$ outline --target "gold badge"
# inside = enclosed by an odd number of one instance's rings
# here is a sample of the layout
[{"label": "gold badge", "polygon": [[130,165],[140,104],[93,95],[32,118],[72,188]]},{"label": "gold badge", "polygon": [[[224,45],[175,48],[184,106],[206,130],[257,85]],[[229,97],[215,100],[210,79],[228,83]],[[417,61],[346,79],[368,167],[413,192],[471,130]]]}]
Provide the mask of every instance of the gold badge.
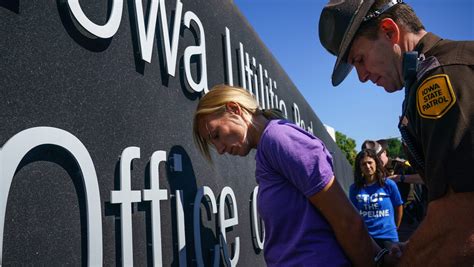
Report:
[{"label": "gold badge", "polygon": [[448,75],[441,74],[432,76],[424,80],[422,84],[418,87],[417,92],[417,100],[416,98],[418,112],[421,117],[429,119],[436,119],[440,118],[453,106],[456,101],[456,98],[451,85]]}]

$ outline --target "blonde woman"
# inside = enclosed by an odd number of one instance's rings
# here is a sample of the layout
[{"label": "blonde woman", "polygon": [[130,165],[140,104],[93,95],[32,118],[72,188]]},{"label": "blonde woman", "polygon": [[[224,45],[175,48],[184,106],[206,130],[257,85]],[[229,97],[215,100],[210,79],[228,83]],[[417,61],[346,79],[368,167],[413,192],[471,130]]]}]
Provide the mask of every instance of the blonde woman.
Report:
[{"label": "blonde woman", "polygon": [[374,255],[381,249],[372,242],[361,218],[350,202],[334,177],[332,158],[325,146],[320,140],[292,123],[283,119],[278,110],[261,110],[253,97],[246,90],[219,84],[201,98],[195,113],[193,129],[195,140],[202,153],[211,161],[210,146],[214,147],[219,154],[227,153],[233,155],[246,156],[252,149],[256,149],[256,180],[259,185],[258,198],[258,210],[264,222],[265,230],[264,256],[268,266],[347,266],[351,265],[362,266],[374,265]]}]

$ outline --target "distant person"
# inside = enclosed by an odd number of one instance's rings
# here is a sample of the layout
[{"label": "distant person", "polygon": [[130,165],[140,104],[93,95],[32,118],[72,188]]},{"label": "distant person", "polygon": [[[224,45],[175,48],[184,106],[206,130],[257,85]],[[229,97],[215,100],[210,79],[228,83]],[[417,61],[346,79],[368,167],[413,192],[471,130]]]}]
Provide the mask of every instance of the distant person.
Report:
[{"label": "distant person", "polygon": [[[374,151],[377,155],[381,162],[384,168],[388,167],[388,166],[390,159],[387,154],[388,142],[385,140],[381,139],[377,141],[369,140],[365,140],[361,146],[361,151],[366,149],[370,149]],[[389,174],[390,176],[390,173],[386,173]]]},{"label": "distant person", "polygon": [[[474,160],[474,41],[455,41],[447,40],[427,31],[411,7],[400,0],[330,0],[321,13],[319,24],[319,37],[322,44],[328,51],[337,57],[332,76],[332,82],[335,87],[342,82],[354,66],[361,82],[371,81],[389,92],[395,92],[405,87],[405,95],[399,127],[402,137],[410,152],[408,158],[411,164],[423,178],[428,190],[429,203],[425,218],[411,238],[409,242],[398,246],[403,252],[400,264],[404,266],[472,266],[474,258],[474,176],[472,169]],[[438,20],[446,19],[439,15]]]},{"label": "distant person", "polygon": [[332,156],[325,146],[319,139],[292,123],[285,120],[277,110],[261,110],[253,96],[247,90],[219,84],[202,97],[195,112],[193,126],[194,137],[201,151],[207,158],[211,159],[209,146],[213,146],[220,155],[226,153],[245,157],[252,149],[256,149],[256,180],[259,186],[258,195],[258,210],[264,222],[265,233],[264,252],[265,261],[268,266],[368,266],[374,265],[374,255],[381,251],[371,239],[361,218],[334,177]]},{"label": "distant person", "polygon": [[374,150],[368,149],[358,153],[355,160],[354,182],[350,187],[350,199],[363,218],[368,228],[370,234],[380,247],[388,247],[391,243],[399,241],[397,230],[401,223],[403,214],[403,202],[395,182],[386,178],[382,163],[376,154]]},{"label": "distant person", "polygon": [[397,158],[395,159],[391,159],[391,163],[390,167],[393,171],[394,175],[390,176],[390,178],[397,182],[398,187],[404,203],[404,216],[401,224],[399,228],[399,237],[401,241],[407,241],[418,227],[420,223],[423,219],[426,213],[428,202],[428,195],[426,186],[423,183],[420,176],[414,170],[407,160]]},{"label": "distant person", "polygon": [[387,154],[388,143],[386,139],[380,139],[376,141],[370,140],[365,140],[361,146],[361,150],[367,149],[371,149],[375,151],[381,161],[384,168],[389,178],[397,182],[413,184],[424,184],[421,176],[413,171],[406,169],[411,169],[411,165],[407,161],[400,159],[393,159]]},{"label": "distant person", "polygon": [[427,201],[427,194],[426,189],[420,176],[416,173],[408,162],[408,161],[397,158],[395,159],[391,158],[387,151],[388,145],[388,141],[384,139],[380,139],[376,141],[370,140],[364,141],[360,149],[370,149],[374,150],[381,161],[386,172],[389,178],[397,182],[397,186],[404,204],[403,207],[404,215],[401,224],[398,226],[399,240],[406,241],[416,229],[423,218],[426,211]]}]

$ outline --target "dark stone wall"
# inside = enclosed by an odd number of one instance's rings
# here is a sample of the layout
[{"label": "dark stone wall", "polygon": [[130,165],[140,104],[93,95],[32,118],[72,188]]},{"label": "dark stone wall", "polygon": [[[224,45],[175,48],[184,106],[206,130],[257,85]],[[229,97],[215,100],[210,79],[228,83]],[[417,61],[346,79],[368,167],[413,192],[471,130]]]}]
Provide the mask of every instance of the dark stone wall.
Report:
[{"label": "dark stone wall", "polygon": [[[251,195],[256,184],[254,177],[254,151],[247,158],[216,157],[212,166],[199,153],[192,140],[192,116],[201,93],[191,91],[184,72],[184,49],[198,43],[199,30],[194,24],[192,31],[181,24],[175,77],[169,76],[165,68],[165,55],[158,22],[151,63],[141,61],[132,0],[124,1],[122,19],[117,33],[109,39],[98,38],[86,32],[73,17],[65,0],[29,1],[0,1],[0,147],[18,133],[26,129],[43,126],[61,129],[70,133],[81,141],[92,158],[99,185],[102,217],[103,264],[107,266],[122,265],[120,204],[111,204],[111,191],[120,189],[120,155],[125,148],[135,146],[141,149],[141,158],[133,160],[131,170],[131,190],[141,190],[150,188],[150,158],[153,152],[160,150],[167,152],[167,162],[159,165],[160,188],[168,190],[168,200],[161,201],[161,221],[163,265],[179,265],[178,230],[175,190],[183,190],[183,208],[185,221],[187,265],[195,265],[193,218],[193,201],[199,187],[206,186],[212,189],[217,199],[223,187],[231,187],[236,197],[239,224],[227,231],[230,252],[236,237],[240,237],[240,255],[238,264],[242,266],[264,266],[263,254],[254,244],[251,227]],[[0,265],[86,265],[88,253],[87,209],[81,170],[71,154],[59,146],[45,144],[32,149],[19,164],[9,189],[3,233],[3,250]],[[268,74],[278,85],[274,91],[286,102],[289,119],[294,119],[293,103],[297,104],[306,126],[312,125],[314,134],[323,140],[333,154],[337,178],[346,189],[352,180],[352,169],[309,105],[242,15],[230,0],[183,0],[183,13],[193,11],[201,21],[205,35],[208,86],[228,82],[225,64],[225,27],[229,28],[231,35],[231,49],[234,84],[241,85],[238,43],[243,43],[245,51],[267,70]],[[133,262],[139,266],[153,264],[151,234],[152,228],[150,203],[141,201],[132,205],[133,243]],[[201,227],[203,255],[206,266],[211,264],[211,248],[219,242],[217,215],[206,216],[209,208],[204,200],[201,206]],[[105,24],[115,1],[80,0],[80,4],[86,15],[97,24]],[[172,27],[171,19],[175,16],[176,0],[166,1],[168,27]],[[174,153],[182,155],[182,171],[175,171],[171,157]],[[195,81],[200,77],[199,58],[193,58],[192,71]],[[5,162],[5,155],[0,155],[0,170]],[[228,203],[226,218],[232,209]],[[147,0],[143,6],[149,7]]]}]

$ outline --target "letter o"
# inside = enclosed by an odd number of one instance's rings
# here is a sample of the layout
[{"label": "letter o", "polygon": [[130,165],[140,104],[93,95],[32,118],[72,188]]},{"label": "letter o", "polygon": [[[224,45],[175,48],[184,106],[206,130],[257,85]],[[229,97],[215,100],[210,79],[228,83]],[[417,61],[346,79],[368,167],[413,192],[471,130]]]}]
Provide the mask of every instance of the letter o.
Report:
[{"label": "letter o", "polygon": [[85,14],[79,4],[79,0],[67,0],[68,4],[71,11],[74,16],[79,23],[85,30],[94,35],[101,38],[109,38],[113,36],[117,31],[120,25],[122,15],[123,7],[123,0],[113,0],[113,2],[110,17],[105,25],[98,25],[91,21]]},{"label": "letter o", "polygon": [[0,266],[2,265],[3,237],[5,218],[8,196],[12,181],[16,170],[19,164],[26,154],[33,149],[38,146],[47,144],[59,146],[67,150],[76,161],[83,175],[83,181],[86,199],[88,242],[88,266],[103,266],[103,260],[102,229],[101,204],[97,175],[91,158],[86,148],[78,138],[66,131],[57,128],[47,127],[36,127],[24,130],[10,138],[0,150]]}]

